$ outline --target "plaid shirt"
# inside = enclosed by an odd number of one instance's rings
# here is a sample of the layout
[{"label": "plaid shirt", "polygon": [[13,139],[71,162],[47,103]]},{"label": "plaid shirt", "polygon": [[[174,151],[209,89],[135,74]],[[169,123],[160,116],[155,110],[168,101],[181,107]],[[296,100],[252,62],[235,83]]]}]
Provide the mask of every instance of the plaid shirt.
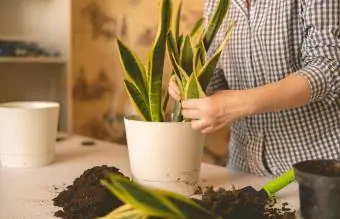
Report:
[{"label": "plaid shirt", "polygon": [[[278,81],[293,73],[299,74],[305,77],[309,83],[311,90],[311,100],[309,104],[303,107],[254,115],[239,120],[232,125],[231,137],[229,145],[229,157],[228,166],[234,169],[251,172],[260,175],[278,175],[287,170],[295,163],[302,160],[319,158],[340,159],[340,0],[252,0],[249,13],[244,0],[234,0],[229,12],[208,53],[210,56],[216,48],[216,44],[221,41],[230,20],[236,20],[238,24],[220,59],[218,66],[210,83],[208,92],[224,89],[247,89]],[[217,5],[218,0],[205,0],[205,16],[208,21]]]}]

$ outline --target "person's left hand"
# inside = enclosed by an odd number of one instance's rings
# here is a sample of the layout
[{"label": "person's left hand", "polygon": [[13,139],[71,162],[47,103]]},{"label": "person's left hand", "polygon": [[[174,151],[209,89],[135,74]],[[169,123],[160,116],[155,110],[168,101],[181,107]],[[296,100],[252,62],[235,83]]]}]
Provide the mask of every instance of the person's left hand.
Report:
[{"label": "person's left hand", "polygon": [[249,115],[251,111],[252,102],[247,95],[246,91],[240,90],[224,90],[216,93],[211,96],[206,97],[197,99],[193,99],[183,100],[182,105],[182,113],[185,118],[192,119],[192,128],[196,130],[200,130],[203,134],[207,134],[215,131],[226,126],[236,120],[242,117]]}]

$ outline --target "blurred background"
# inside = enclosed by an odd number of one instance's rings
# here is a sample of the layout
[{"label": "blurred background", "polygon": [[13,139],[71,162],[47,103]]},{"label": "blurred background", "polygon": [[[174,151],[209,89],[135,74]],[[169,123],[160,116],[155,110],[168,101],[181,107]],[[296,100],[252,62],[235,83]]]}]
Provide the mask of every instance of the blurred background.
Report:
[{"label": "blurred background", "polygon": [[[139,55],[144,63],[156,33],[159,11],[157,0],[0,0],[0,101],[36,100],[59,101],[62,105],[59,130],[68,133],[73,133],[108,141],[126,144],[123,120],[124,116],[134,113],[123,86],[123,72],[119,62],[116,44],[117,36],[121,39]],[[226,161],[228,130],[222,130],[208,136],[204,162],[225,165]],[[183,0],[183,10],[181,20],[181,32],[187,32],[202,15],[203,9],[203,0]],[[169,63],[167,63],[165,72],[169,72]],[[180,2],[175,0],[175,5]]]}]

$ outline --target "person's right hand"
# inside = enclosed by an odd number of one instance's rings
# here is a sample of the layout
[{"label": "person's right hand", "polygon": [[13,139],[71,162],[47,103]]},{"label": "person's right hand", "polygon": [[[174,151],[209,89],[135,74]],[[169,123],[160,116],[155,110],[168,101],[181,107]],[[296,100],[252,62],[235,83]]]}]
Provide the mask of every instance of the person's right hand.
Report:
[{"label": "person's right hand", "polygon": [[181,99],[180,90],[177,84],[175,76],[174,75],[170,77],[169,85],[168,87],[168,91],[171,97],[178,101],[182,100]]}]

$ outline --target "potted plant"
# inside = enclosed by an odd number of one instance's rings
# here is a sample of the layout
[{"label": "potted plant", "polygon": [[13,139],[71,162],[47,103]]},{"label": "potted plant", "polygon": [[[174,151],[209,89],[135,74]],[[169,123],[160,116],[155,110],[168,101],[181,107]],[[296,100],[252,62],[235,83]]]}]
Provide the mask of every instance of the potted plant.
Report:
[{"label": "potted plant", "polygon": [[191,128],[190,122],[180,115],[180,103],[177,103],[171,120],[167,119],[166,110],[169,94],[162,92],[164,59],[167,51],[173,68],[172,77],[176,77],[181,90],[182,99],[203,97],[204,91],[211,77],[223,48],[230,35],[233,25],[227,31],[226,38],[211,58],[206,55],[212,41],[224,19],[230,4],[230,0],[220,0],[212,18],[205,29],[201,30],[202,19],[200,19],[188,36],[179,35],[179,29],[181,9],[181,3],[176,11],[176,16],[172,17],[172,10],[173,4],[172,0],[161,0],[160,20],[157,35],[152,46],[146,66],[143,65],[139,59],[123,42],[118,39],[118,45],[120,58],[126,77],[124,82],[127,93],[138,115],[138,116],[124,118],[132,179],[140,184],[179,193],[183,195],[192,195],[196,189],[200,173],[200,168],[204,144],[204,136]]}]

